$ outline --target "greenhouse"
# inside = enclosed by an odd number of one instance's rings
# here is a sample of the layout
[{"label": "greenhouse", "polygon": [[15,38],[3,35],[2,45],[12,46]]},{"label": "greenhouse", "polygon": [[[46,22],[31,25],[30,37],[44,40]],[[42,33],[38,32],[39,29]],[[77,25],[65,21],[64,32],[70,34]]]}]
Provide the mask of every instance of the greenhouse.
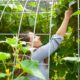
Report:
[{"label": "greenhouse", "polygon": [[80,80],[80,0],[0,0],[0,80]]}]

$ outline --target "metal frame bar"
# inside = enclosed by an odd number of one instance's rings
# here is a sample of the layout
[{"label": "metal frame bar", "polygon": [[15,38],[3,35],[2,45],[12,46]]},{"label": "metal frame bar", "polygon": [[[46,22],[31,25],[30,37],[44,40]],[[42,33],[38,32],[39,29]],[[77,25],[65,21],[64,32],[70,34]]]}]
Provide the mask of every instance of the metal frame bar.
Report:
[{"label": "metal frame bar", "polygon": [[[33,30],[34,34],[36,33],[36,29],[37,25],[36,27],[37,23],[36,25],[37,21],[38,13],[40,5],[40,1],[42,0],[39,0],[38,3],[36,11],[35,15],[36,13],[34,24],[34,29]],[[34,35],[33,36],[32,44],[32,48],[33,48],[34,42]],[[31,53],[35,52],[33,51],[32,49]]]},{"label": "metal frame bar", "polygon": [[[4,14],[21,14],[21,12],[4,12]],[[23,14],[35,14],[35,12],[23,12]],[[38,14],[50,14],[50,12],[38,12]],[[1,10],[1,12],[2,12],[2,11]]]},{"label": "metal frame bar", "polygon": [[[52,23],[52,16],[53,8],[53,4],[54,0],[52,0],[51,9],[50,20],[49,33],[49,41],[50,43],[51,35]],[[50,49],[52,48],[49,48],[48,61],[48,66],[49,64],[48,68],[48,72],[50,73]],[[49,80],[49,74],[48,75],[48,80]]]},{"label": "metal frame bar", "polygon": [[[11,35],[17,35],[17,33],[0,33],[0,36]],[[34,35],[45,35],[43,36],[48,35],[50,34],[47,33],[37,33]],[[26,35],[28,34],[21,33],[18,35]],[[32,35],[32,34],[31,33],[31,35]]]},{"label": "metal frame bar", "polygon": [[[13,63],[4,63],[8,65],[10,64],[11,67],[11,64],[16,65]],[[48,66],[48,64],[39,64],[41,65]],[[1,66],[3,63],[0,63]]]},{"label": "metal frame bar", "polygon": [[[78,39],[80,38],[80,15],[78,15]],[[78,40],[78,58],[80,58],[80,41]],[[80,80],[80,63],[78,63],[78,80]],[[77,0],[77,8],[79,11],[80,7],[80,0]]]},{"label": "metal frame bar", "polygon": [[[16,46],[18,45],[18,41],[21,28],[22,21],[23,17],[23,13],[28,1],[29,0],[26,0],[25,4],[24,5],[23,10],[21,16],[20,23],[18,29],[17,39]],[[13,69],[12,73],[13,75],[12,76],[12,80],[13,80],[14,76],[14,70],[15,70],[13,65]],[[16,56],[14,58],[14,66],[16,63]],[[17,49],[16,47],[16,49],[15,52]],[[16,54],[16,52],[14,53]]]},{"label": "metal frame bar", "polygon": [[7,6],[8,5],[10,0],[8,0],[7,3],[6,3],[4,8],[2,12],[0,18],[0,22],[2,18],[5,10]]}]

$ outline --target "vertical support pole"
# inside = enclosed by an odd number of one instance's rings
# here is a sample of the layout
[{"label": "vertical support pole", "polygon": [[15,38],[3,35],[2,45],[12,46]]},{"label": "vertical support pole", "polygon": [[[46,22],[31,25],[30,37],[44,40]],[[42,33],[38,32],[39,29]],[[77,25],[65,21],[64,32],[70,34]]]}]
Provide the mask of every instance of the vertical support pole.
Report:
[{"label": "vertical support pole", "polygon": [[[34,34],[36,34],[36,30],[37,20],[39,9],[41,0],[38,0],[37,8],[36,13],[34,25]],[[34,39],[34,35],[33,37],[32,44],[32,48],[33,48],[34,42],[33,43]],[[33,53],[33,50],[32,51],[31,53]],[[36,2],[37,2],[37,1],[36,0]]]},{"label": "vertical support pole", "polygon": [[[80,58],[80,39],[79,41],[80,37],[80,15],[78,15],[78,58]],[[78,63],[78,80],[80,80],[80,63]],[[80,10],[80,0],[77,0],[77,6],[78,4],[77,9]]]},{"label": "vertical support pole", "polygon": [[0,18],[0,22],[2,18],[6,8],[9,3],[10,0],[8,0],[2,12]]},{"label": "vertical support pole", "polygon": [[[52,23],[52,18],[53,8],[53,4],[54,0],[51,0],[51,9],[50,16],[50,20],[49,33],[49,41],[50,43],[51,35]],[[51,70],[50,69],[50,48],[49,48],[48,61],[48,70]],[[49,73],[48,75],[48,80],[49,80]],[[51,73],[49,71],[47,72]]]}]

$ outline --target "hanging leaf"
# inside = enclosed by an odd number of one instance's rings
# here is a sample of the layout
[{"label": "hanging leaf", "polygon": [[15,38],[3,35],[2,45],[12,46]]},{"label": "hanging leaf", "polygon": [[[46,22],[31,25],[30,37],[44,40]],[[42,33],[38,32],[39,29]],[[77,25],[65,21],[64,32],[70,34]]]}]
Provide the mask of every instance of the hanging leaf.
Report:
[{"label": "hanging leaf", "polygon": [[39,78],[43,80],[45,80],[44,76],[42,74],[39,69],[38,62],[37,61],[25,60],[21,62],[21,66],[24,72],[26,72]]},{"label": "hanging leaf", "polygon": [[72,16],[79,15],[80,15],[80,10],[77,11],[72,14]]},{"label": "hanging leaf", "polygon": [[21,77],[17,77],[16,79],[13,80],[31,80],[29,78],[22,76]]},{"label": "hanging leaf", "polygon": [[64,57],[63,60],[68,61],[73,61],[80,62],[80,58],[76,57]]},{"label": "hanging leaf", "polygon": [[28,19],[29,19],[29,25],[32,26],[34,25],[34,21],[35,21],[33,17],[32,19],[31,15]]},{"label": "hanging leaf", "polygon": [[34,7],[36,7],[36,3],[35,2],[31,2],[30,1],[29,6]]},{"label": "hanging leaf", "polygon": [[0,73],[0,78],[3,78],[7,76],[5,73]]},{"label": "hanging leaf", "polygon": [[29,51],[28,47],[26,46],[25,47],[21,45],[26,45],[26,43],[25,41],[20,41],[19,40],[20,44],[18,44],[18,49],[20,49],[24,54],[28,52],[26,51]]},{"label": "hanging leaf", "polygon": [[23,6],[21,5],[17,5],[17,9],[20,11],[23,11]]},{"label": "hanging leaf", "polygon": [[10,58],[10,54],[8,53],[0,52],[0,60],[2,61]]}]

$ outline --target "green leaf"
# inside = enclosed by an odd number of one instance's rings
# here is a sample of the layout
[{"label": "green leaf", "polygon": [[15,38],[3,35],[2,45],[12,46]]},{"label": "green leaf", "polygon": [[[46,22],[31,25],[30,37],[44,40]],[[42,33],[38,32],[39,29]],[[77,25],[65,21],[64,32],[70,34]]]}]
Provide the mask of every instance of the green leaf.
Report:
[{"label": "green leaf", "polygon": [[32,7],[36,7],[36,6],[35,2],[31,2],[28,4]]},{"label": "green leaf", "polygon": [[14,4],[8,4],[8,5],[11,9],[16,8],[16,5]]},{"label": "green leaf", "polygon": [[24,55],[28,50],[29,52],[29,48],[26,46],[25,47],[21,45],[26,45],[26,43],[25,41],[20,41],[19,40],[20,44],[18,44],[18,50],[19,48],[22,52],[23,50]]},{"label": "green leaf", "polygon": [[16,79],[13,80],[31,80],[29,78],[22,76],[21,77],[17,77]]},{"label": "green leaf", "polygon": [[32,26],[34,25],[34,20],[35,22],[34,18],[30,17],[28,18],[29,20],[29,25]]},{"label": "green leaf", "polygon": [[64,57],[63,60],[68,61],[73,61],[80,62],[80,58],[76,57]]},{"label": "green leaf", "polygon": [[20,11],[23,11],[23,9],[22,5],[17,5],[17,9]]},{"label": "green leaf", "polygon": [[72,14],[72,16],[79,15],[80,15],[80,10],[77,11]]},{"label": "green leaf", "polygon": [[26,41],[19,41],[21,45],[26,45]]},{"label": "green leaf", "polygon": [[0,73],[0,78],[3,78],[7,76],[5,73]]},{"label": "green leaf", "polygon": [[28,48],[26,47],[21,47],[21,49],[24,53],[25,54],[28,50]]},{"label": "green leaf", "polygon": [[16,42],[18,41],[14,38],[8,38],[6,39],[6,43],[7,43],[13,47],[16,47]]},{"label": "green leaf", "polygon": [[45,80],[44,76],[42,74],[39,69],[38,62],[37,61],[25,60],[21,62],[21,66],[24,72],[26,72],[39,78],[43,80]]},{"label": "green leaf", "polygon": [[10,58],[10,54],[8,53],[0,52],[0,60],[3,61]]}]

